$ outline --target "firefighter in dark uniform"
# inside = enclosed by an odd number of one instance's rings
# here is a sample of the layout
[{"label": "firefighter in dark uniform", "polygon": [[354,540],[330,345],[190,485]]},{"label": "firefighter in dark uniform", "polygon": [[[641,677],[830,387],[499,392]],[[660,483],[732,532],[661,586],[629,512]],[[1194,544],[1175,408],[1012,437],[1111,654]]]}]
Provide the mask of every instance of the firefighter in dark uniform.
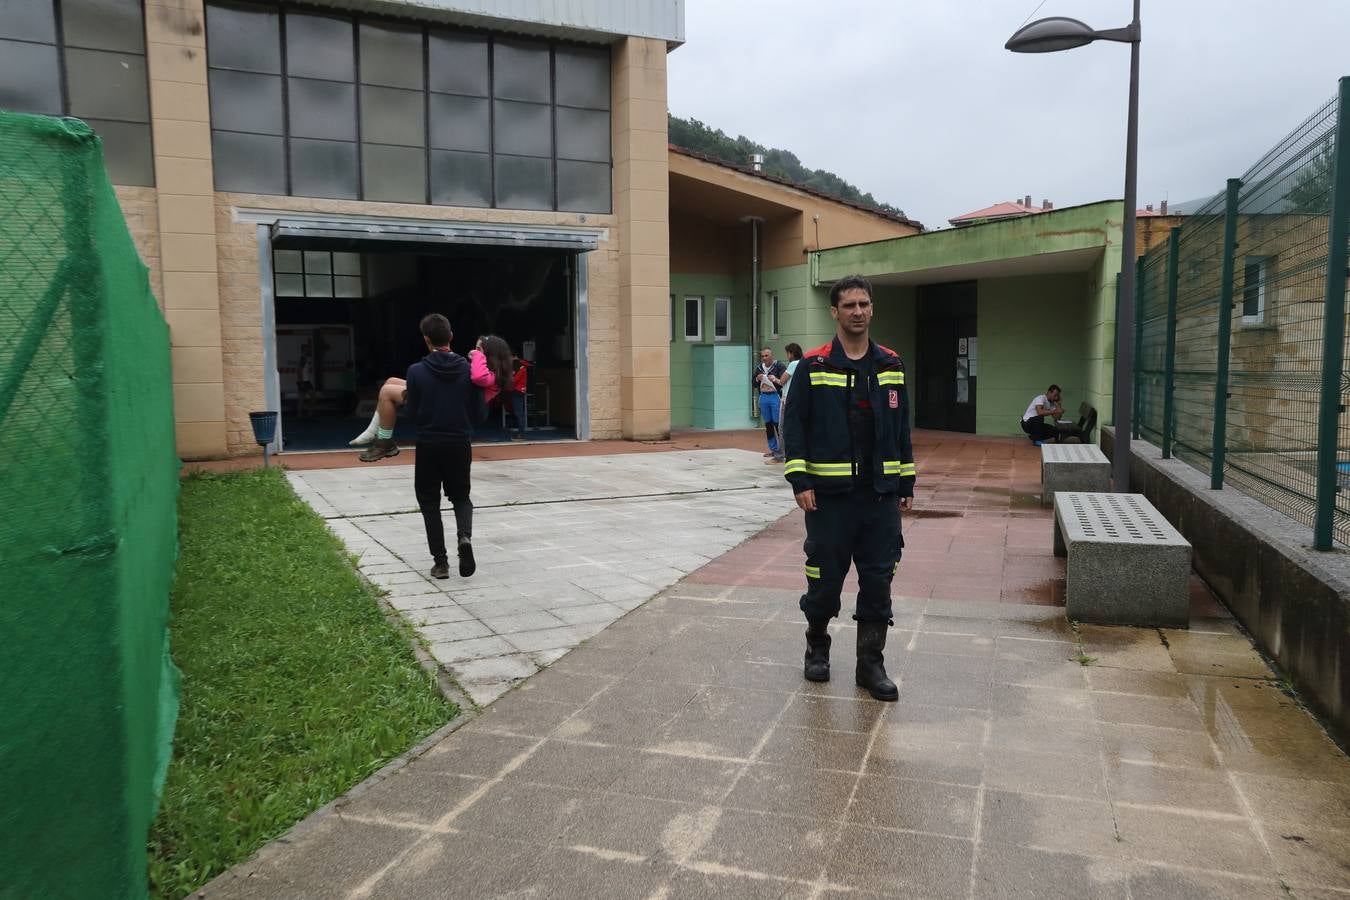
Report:
[{"label": "firefighter in dark uniform", "polygon": [[804,676],[813,681],[829,680],[829,621],[840,613],[842,587],[851,562],[858,571],[856,683],[878,700],[895,701],[899,691],[885,671],[883,654],[888,628],[892,623],[891,583],[903,550],[900,513],[911,508],[915,478],[904,367],[898,355],[868,337],[873,312],[871,283],[857,275],[836,281],[830,293],[831,313],[837,324],[836,337],[828,344],[806,352],[798,366],[782,420],[786,451],[785,474],[806,517],[806,592],[799,603],[807,622]]}]

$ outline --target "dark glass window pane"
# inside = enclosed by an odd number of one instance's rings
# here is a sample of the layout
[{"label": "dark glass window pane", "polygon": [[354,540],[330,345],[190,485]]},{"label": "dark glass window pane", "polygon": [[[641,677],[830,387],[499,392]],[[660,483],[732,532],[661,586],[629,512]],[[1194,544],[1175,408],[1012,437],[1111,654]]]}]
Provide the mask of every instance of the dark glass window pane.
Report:
[{"label": "dark glass window pane", "polygon": [[62,113],[60,90],[58,53],[54,46],[49,46],[0,40],[0,108],[12,111],[58,115]]},{"label": "dark glass window pane", "polygon": [[292,195],[300,196],[346,199],[358,199],[357,156],[355,144],[335,142],[292,139],[290,144],[292,183]]},{"label": "dark glass window pane", "polygon": [[489,94],[488,43],[486,38],[472,35],[432,31],[429,37],[429,86],[430,90],[485,97]]},{"label": "dark glass window pane", "polygon": [[558,187],[558,208],[564,211],[606,213],[611,212],[611,166],[607,163],[575,162],[560,159],[557,163]]},{"label": "dark glass window pane", "polygon": [[99,51],[67,49],[65,54],[71,115],[82,118],[89,117],[149,122],[149,113],[145,57]]},{"label": "dark glass window pane", "polygon": [[498,155],[495,160],[496,205],[500,208],[521,209],[553,209],[552,182],[552,163],[549,159],[503,156]]},{"label": "dark glass window pane", "polygon": [[[62,28],[66,47],[72,46],[143,54],[145,48],[141,0],[61,0]],[[38,0],[27,0],[34,4]]]},{"label": "dark glass window pane", "polygon": [[208,61],[211,66],[232,68],[277,74],[281,73],[279,38],[279,15],[275,8],[257,7],[241,4],[211,3],[206,7],[208,52]]},{"label": "dark glass window pane", "polygon": [[491,207],[491,174],[489,157],[485,154],[439,151],[433,150],[431,156],[431,175],[432,203],[440,205],[483,207]]},{"label": "dark glass window pane", "polygon": [[367,86],[363,85],[361,89],[361,134],[364,141],[420,147],[425,144],[424,123],[424,94],[419,91]]},{"label": "dark glass window pane", "polygon": [[551,107],[544,105],[500,101],[496,101],[494,129],[495,139],[495,152],[500,153],[534,156],[551,156],[552,150]]},{"label": "dark glass window pane", "polygon": [[275,279],[277,296],[298,297],[304,297],[304,279],[302,275],[290,274],[278,274]]},{"label": "dark glass window pane", "polygon": [[290,131],[292,136],[350,141],[356,139],[355,116],[355,90],[353,85],[303,79],[291,78],[289,98]]},{"label": "dark glass window pane", "polygon": [[547,45],[508,42],[499,40],[494,45],[493,91],[496,98],[533,101],[546,103],[551,102],[549,51]]},{"label": "dark glass window pane", "polygon": [[422,34],[420,29],[381,24],[377,25],[363,23],[360,27],[360,78],[363,83],[415,89],[420,90],[423,86]]},{"label": "dark glass window pane", "polygon": [[332,261],[332,269],[337,274],[359,276],[361,272],[361,257],[359,253],[335,252],[331,253]]},{"label": "dark glass window pane", "polygon": [[558,156],[562,158],[609,163],[611,142],[610,119],[608,112],[557,107],[557,128]]},{"label": "dark glass window pane", "polygon": [[154,176],[149,125],[102,121],[90,119],[86,122],[96,131],[102,140],[104,157],[110,180],[115,184],[126,185],[154,186]]},{"label": "dark glass window pane", "polygon": [[695,337],[701,335],[701,315],[700,304],[696,298],[686,298],[685,299],[685,337]]},{"label": "dark glass window pane", "polygon": [[29,41],[37,41],[55,43],[56,37],[52,3],[47,0],[0,0],[0,37]]},{"label": "dark glass window pane", "polygon": [[316,15],[288,13],[286,19],[287,70],[290,75],[345,81],[354,81],[354,52],[352,23],[350,19]]},{"label": "dark glass window pane", "polygon": [[555,52],[556,92],[556,102],[561,105],[600,109],[610,109],[610,61],[608,51],[592,51],[560,46]]},{"label": "dark glass window pane", "polygon": [[215,190],[282,195],[286,194],[283,141],[280,137],[214,131],[212,139]]},{"label": "dark glass window pane", "polygon": [[367,145],[362,148],[364,199],[395,202],[426,203],[425,164],[425,152],[419,148]]},{"label": "dark glass window pane", "polygon": [[729,337],[729,318],[730,308],[729,301],[719,299],[715,301],[715,311],[714,336],[720,338]]},{"label": "dark glass window pane", "polygon": [[486,152],[490,149],[490,101],[484,99],[432,93],[430,97],[430,126],[431,146],[444,149]]},{"label": "dark glass window pane", "polygon": [[361,281],[360,277],[338,276],[334,278],[335,290],[335,296],[341,298],[359,298],[363,297],[363,293]]},{"label": "dark glass window pane", "polygon": [[1260,297],[1261,265],[1257,263],[1249,263],[1244,266],[1244,278],[1242,315],[1248,317],[1254,317],[1260,314]]},{"label": "dark glass window pane", "polygon": [[291,250],[274,250],[273,255],[273,261],[274,271],[278,273],[303,273],[303,257],[301,251]]},{"label": "dark glass window pane", "polygon": [[209,74],[211,120],[215,128],[226,130],[279,135],[283,133],[281,76],[219,70],[211,70]]},{"label": "dark glass window pane", "polygon": [[331,274],[332,268],[332,259],[330,251],[303,251],[304,269],[306,274]]}]

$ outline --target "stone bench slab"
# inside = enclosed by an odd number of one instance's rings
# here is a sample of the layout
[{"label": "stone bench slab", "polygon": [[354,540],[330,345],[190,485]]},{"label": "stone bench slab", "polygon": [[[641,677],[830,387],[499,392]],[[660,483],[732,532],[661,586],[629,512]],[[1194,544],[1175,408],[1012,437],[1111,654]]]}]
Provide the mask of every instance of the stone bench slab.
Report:
[{"label": "stone bench slab", "polygon": [[1058,492],[1055,497],[1055,555],[1067,556],[1066,615],[1071,619],[1088,623],[1161,627],[1189,627],[1189,577],[1191,569],[1191,544],[1140,494],[1092,492]]},{"label": "stone bench slab", "polygon": [[1097,446],[1089,444],[1046,444],[1042,445],[1042,484],[1041,506],[1047,507],[1053,504],[1057,492],[1105,492],[1111,489],[1111,463]]}]

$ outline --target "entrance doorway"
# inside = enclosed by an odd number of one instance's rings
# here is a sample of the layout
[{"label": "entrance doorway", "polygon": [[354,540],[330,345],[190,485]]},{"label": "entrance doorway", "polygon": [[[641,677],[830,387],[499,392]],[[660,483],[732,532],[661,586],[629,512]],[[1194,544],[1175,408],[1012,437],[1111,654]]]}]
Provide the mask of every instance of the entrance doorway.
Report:
[{"label": "entrance doorway", "polygon": [[917,293],[917,360],[918,378],[915,419],[916,427],[971,433],[976,431],[976,388],[978,369],[977,305],[977,282],[968,281],[919,286]]},{"label": "entrance doorway", "polygon": [[[276,365],[280,396],[282,449],[289,451],[344,449],[371,419],[379,386],[390,376],[400,376],[426,353],[418,327],[421,317],[432,312],[444,314],[453,325],[453,351],[466,356],[481,335],[494,334],[504,339],[527,368],[525,423],[516,422],[509,404],[494,405],[474,440],[503,441],[519,435],[522,423],[527,441],[569,439],[577,437],[577,261],[574,254],[555,249],[465,245],[391,244],[373,250],[370,243],[328,238],[289,238],[272,243]],[[401,414],[394,435],[399,441],[416,439],[412,421]]]}]

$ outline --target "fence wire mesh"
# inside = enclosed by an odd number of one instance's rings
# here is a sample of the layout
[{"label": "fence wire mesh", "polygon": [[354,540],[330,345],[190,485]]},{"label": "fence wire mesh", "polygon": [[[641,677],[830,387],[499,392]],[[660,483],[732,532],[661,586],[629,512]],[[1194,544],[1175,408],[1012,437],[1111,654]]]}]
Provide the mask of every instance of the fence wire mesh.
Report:
[{"label": "fence wire mesh", "polygon": [[83,122],[0,112],[0,360],[0,497],[8,514],[0,518],[0,631],[0,769],[17,789],[0,807],[0,895],[136,897],[145,895],[145,840],[168,760],[177,702],[177,681],[168,653],[168,599],[176,555],[177,458],[175,454],[168,331],[106,175],[98,139]]},{"label": "fence wire mesh", "polygon": [[[1137,306],[1143,319],[1136,376],[1141,436],[1158,444],[1170,439],[1174,455],[1209,473],[1218,439],[1225,450],[1224,482],[1311,528],[1316,514],[1318,417],[1323,381],[1323,334],[1339,102],[1333,97],[1269,151],[1242,176],[1236,204],[1231,307],[1223,311],[1226,192],[1218,193],[1178,227],[1175,271],[1170,271],[1167,244],[1156,246],[1143,259]],[[1338,493],[1334,529],[1337,541],[1350,542],[1350,494]],[[1217,374],[1222,351],[1220,316],[1229,315],[1227,392],[1218,391]],[[1341,414],[1337,459],[1350,457],[1350,423]],[[1226,401],[1225,433],[1215,436],[1215,411]],[[1168,283],[1176,283],[1175,321],[1168,320]],[[1168,379],[1172,382],[1172,418],[1164,423]],[[1166,353],[1168,327],[1174,328],[1175,351]],[[1346,385],[1342,376],[1338,402],[1345,408]]]}]

